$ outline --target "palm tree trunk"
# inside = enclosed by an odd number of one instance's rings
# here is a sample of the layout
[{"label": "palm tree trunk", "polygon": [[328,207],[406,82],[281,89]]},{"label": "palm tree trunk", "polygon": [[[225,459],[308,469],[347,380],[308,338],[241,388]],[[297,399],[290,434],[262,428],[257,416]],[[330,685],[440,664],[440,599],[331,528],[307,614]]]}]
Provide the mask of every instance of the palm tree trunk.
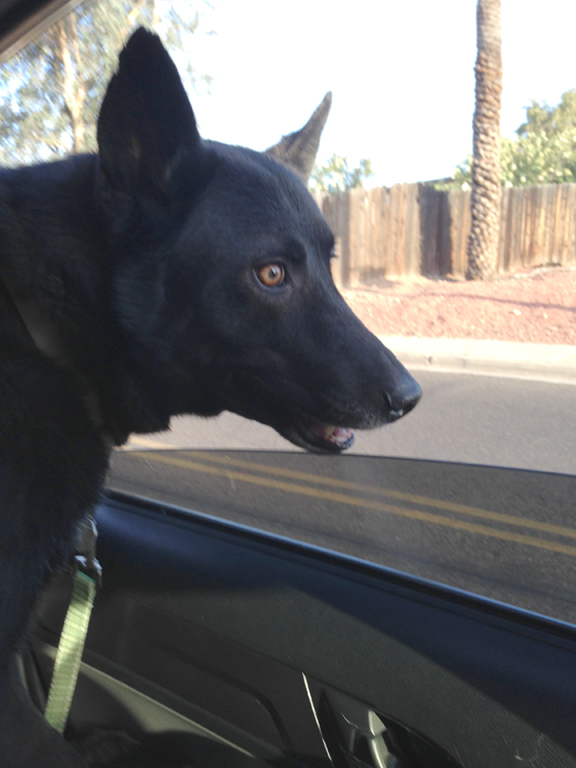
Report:
[{"label": "palm tree trunk", "polygon": [[471,231],[468,243],[468,260],[467,279],[486,279],[493,275],[497,268],[499,237],[501,187],[500,182],[500,118],[502,83],[500,0],[477,0],[477,57],[475,70],[476,78],[476,102],[473,125],[474,140],[473,155],[471,203]]}]

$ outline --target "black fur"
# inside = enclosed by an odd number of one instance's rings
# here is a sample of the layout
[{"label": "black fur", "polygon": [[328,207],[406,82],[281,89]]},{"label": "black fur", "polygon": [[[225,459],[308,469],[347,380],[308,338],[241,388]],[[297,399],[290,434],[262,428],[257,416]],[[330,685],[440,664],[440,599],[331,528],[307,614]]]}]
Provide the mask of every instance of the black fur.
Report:
[{"label": "black fur", "polygon": [[[173,414],[189,413],[212,416],[226,409],[270,425],[294,442],[312,450],[340,451],[345,442],[326,439],[323,425],[368,428],[396,419],[418,402],[419,387],[400,364],[354,316],[336,290],[329,272],[334,238],[300,178],[309,168],[327,112],[327,102],[306,127],[266,154],[201,140],[192,110],[172,61],[155,35],[139,29],[125,47],[103,103],[98,125],[99,155],[76,156],[65,161],[0,172],[0,582],[0,754],[3,768],[76,768],[84,763],[28,706],[14,682],[13,660],[25,637],[34,600],[48,576],[68,560],[75,524],[95,503],[104,478],[111,444],[124,442],[131,433],[166,429]],[[268,288],[257,278],[260,268],[275,263],[285,270],[285,283]]]}]

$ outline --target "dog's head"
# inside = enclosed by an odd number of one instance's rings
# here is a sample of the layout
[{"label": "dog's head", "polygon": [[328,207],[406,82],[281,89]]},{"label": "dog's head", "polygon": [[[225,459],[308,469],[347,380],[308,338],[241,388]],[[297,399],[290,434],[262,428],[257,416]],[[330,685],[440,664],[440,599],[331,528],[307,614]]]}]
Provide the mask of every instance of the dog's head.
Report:
[{"label": "dog's head", "polygon": [[127,44],[103,102],[98,127],[100,158],[99,198],[110,227],[117,266],[113,280],[117,316],[139,368],[160,392],[169,412],[214,415],[226,409],[271,426],[294,443],[310,450],[339,452],[353,441],[352,428],[371,428],[398,419],[413,408],[421,395],[419,386],[399,362],[356,318],[335,288],[330,270],[335,238],[305,186],[330,104],[328,95],[305,127],[264,153],[202,140],[176,68],[156,36],[139,29]]}]

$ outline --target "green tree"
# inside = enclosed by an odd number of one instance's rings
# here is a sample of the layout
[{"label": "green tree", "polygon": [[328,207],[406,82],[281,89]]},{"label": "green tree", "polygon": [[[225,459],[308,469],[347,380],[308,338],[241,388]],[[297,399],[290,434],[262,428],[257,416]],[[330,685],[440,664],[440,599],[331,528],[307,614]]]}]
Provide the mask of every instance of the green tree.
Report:
[{"label": "green tree", "polygon": [[507,186],[523,186],[550,183],[576,183],[576,127],[566,129],[561,133],[549,137],[544,130],[520,136],[517,141],[503,140],[501,174],[501,183]]},{"label": "green tree", "polygon": [[[185,17],[177,10],[178,2],[168,0],[105,0],[81,5],[51,27],[1,67],[0,110],[0,164],[7,165],[59,158],[71,152],[92,151],[96,150],[96,119],[105,87],[115,68],[118,53],[129,34],[140,24],[157,32],[171,51],[183,51],[189,47],[189,39],[199,26],[201,15],[200,10],[192,11],[187,3]],[[189,66],[186,75],[190,84],[210,79],[206,76],[199,76]]]},{"label": "green tree", "polygon": [[[552,107],[546,104],[534,101],[526,109],[526,121],[515,131],[519,137],[515,140],[503,138],[501,148],[500,183],[506,186],[523,186],[550,183],[576,183],[576,89],[563,94],[559,104]],[[436,184],[437,189],[467,188],[471,183],[472,158],[470,157],[457,167],[450,182]]]},{"label": "green tree", "polygon": [[576,88],[563,93],[560,102],[556,107],[551,107],[544,102],[541,104],[533,100],[530,106],[526,108],[526,121],[515,131],[520,138],[543,133],[549,138],[576,129]]},{"label": "green tree", "polygon": [[315,164],[310,179],[310,185],[312,189],[330,194],[335,194],[353,188],[362,187],[365,180],[373,176],[371,161],[367,159],[361,159],[357,168],[349,169],[347,158],[334,154],[322,167]]}]

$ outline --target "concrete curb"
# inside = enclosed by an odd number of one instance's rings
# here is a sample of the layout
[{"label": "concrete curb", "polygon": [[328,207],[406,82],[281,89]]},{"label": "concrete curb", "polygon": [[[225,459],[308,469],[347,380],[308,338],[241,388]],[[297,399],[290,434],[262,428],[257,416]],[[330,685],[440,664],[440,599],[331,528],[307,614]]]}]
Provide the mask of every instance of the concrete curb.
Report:
[{"label": "concrete curb", "polygon": [[380,337],[381,341],[409,368],[419,370],[443,371],[501,376],[563,383],[576,384],[576,346],[521,343],[465,339],[434,339],[410,337]]}]

